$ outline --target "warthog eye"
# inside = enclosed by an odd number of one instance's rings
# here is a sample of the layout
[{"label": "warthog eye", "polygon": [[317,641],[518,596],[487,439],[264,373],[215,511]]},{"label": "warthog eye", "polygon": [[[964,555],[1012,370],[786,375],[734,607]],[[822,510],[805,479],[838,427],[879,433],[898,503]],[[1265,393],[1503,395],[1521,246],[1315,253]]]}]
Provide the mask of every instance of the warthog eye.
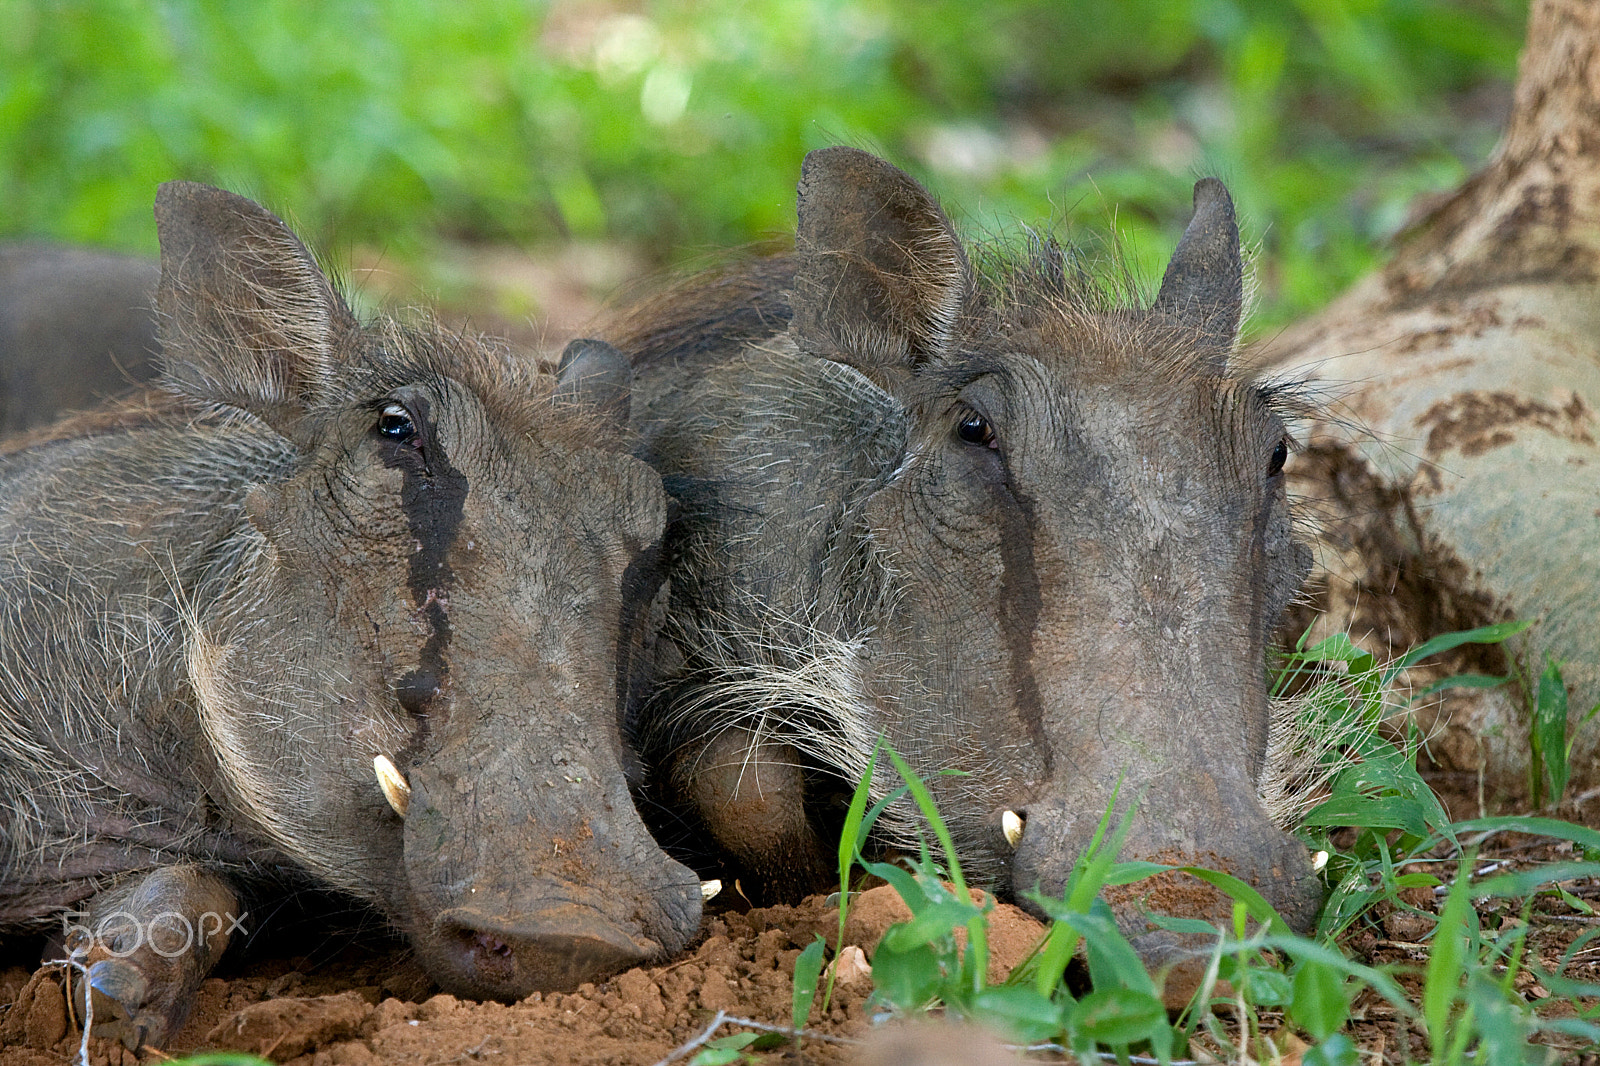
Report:
[{"label": "warthog eye", "polygon": [[1277,476],[1283,472],[1289,453],[1287,440],[1280,439],[1272,453],[1267,474],[1268,478]]},{"label": "warthog eye", "polygon": [[389,439],[402,442],[407,441],[416,435],[416,428],[411,416],[403,405],[392,402],[385,405],[379,413],[375,428],[380,435]]},{"label": "warthog eye", "polygon": [[993,427],[984,417],[976,412],[969,412],[957,426],[957,435],[965,443],[978,446],[998,447]]}]

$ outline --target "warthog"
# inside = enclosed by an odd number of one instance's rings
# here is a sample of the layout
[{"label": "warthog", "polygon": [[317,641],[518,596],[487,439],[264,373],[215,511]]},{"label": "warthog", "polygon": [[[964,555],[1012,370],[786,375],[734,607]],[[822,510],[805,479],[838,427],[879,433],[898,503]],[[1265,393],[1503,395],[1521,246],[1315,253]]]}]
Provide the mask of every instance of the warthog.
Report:
[{"label": "warthog", "polygon": [[127,392],[133,382],[149,380],[154,374],[157,354],[153,308],[159,269],[154,261],[84,248],[30,242],[0,245],[0,436],[43,425],[61,412],[91,407],[100,400]]},{"label": "warthog", "polygon": [[155,201],[163,261],[159,292],[166,394],[67,422],[0,455],[0,930],[25,930],[74,909],[67,946],[86,950],[98,1029],[135,1045],[170,1033],[244,912],[265,909],[264,894],[318,887],[359,897],[404,931],[430,975],[456,995],[507,999],[585,981],[681,947],[699,924],[699,880],[657,848],[634,809],[626,776],[636,765],[621,741],[640,663],[659,618],[657,554],[666,508],[658,476],[621,446],[627,380],[597,352],[578,352],[555,385],[503,351],[435,326],[359,325],[292,232],[255,203],[203,185],[171,183]]},{"label": "warthog", "polygon": [[[648,457],[682,506],[664,545],[673,592],[667,631],[679,657],[647,717],[644,745],[669,801],[692,811],[751,895],[787,897],[829,881],[842,800],[883,735],[929,783],[969,873],[1004,892],[1058,894],[1114,796],[1140,805],[1123,856],[1224,868],[1256,886],[1295,926],[1307,927],[1322,895],[1305,849],[1270,819],[1257,795],[1270,728],[1265,666],[1269,636],[1307,571],[1309,552],[1294,540],[1282,469],[1289,450],[1285,391],[1232,367],[1244,286],[1232,200],[1215,179],[1196,184],[1194,214],[1151,306],[1132,306],[1052,241],[1036,241],[1025,255],[969,251],[933,199],[903,172],[861,151],[834,147],[809,154],[801,176],[796,254],[688,283],[625,315],[610,339],[635,361],[634,417]],[[1166,911],[1211,918],[1229,910],[1198,882],[1171,881]],[[1152,963],[1173,955],[1174,939],[1149,929],[1131,898],[1118,913]],[[914,842],[917,824],[903,804],[878,824],[885,842]]]}]

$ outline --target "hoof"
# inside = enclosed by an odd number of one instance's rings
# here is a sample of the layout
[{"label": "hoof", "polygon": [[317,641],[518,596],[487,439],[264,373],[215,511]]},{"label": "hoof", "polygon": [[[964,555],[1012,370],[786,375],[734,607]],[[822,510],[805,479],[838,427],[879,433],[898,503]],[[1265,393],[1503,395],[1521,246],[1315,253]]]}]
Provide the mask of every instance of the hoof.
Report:
[{"label": "hoof", "polygon": [[137,966],[125,959],[109,958],[95,963],[88,968],[87,988],[91,997],[93,1034],[98,1037],[119,1041],[126,1048],[136,1051],[145,1044],[159,1045],[166,1037],[167,1023],[163,1017],[144,1009],[149,997],[149,982]]}]

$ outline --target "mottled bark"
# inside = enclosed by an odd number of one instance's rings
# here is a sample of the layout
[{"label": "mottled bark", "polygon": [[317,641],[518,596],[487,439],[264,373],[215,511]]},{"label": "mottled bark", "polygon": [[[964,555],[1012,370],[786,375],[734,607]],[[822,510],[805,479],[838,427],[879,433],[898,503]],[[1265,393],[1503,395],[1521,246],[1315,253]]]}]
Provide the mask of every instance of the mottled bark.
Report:
[{"label": "mottled bark", "polygon": [[[1509,618],[1535,618],[1539,624],[1505,649],[1525,674],[1537,674],[1548,655],[1560,660],[1572,693],[1573,721],[1600,698],[1600,296],[1600,5],[1590,0],[1535,0],[1507,134],[1485,168],[1433,207],[1402,235],[1395,259],[1321,312],[1265,345],[1256,355],[1280,372],[1342,385],[1291,472],[1323,522],[1318,555],[1325,586],[1320,632],[1344,628],[1394,653],[1438,632]],[[1524,695],[1503,691],[1415,712],[1436,733],[1431,755],[1446,768],[1483,771],[1491,789],[1513,796],[1527,789],[1529,712]],[[1575,791],[1600,786],[1600,727],[1578,732],[1572,759]],[[1481,650],[1457,658],[1456,668],[1505,669],[1507,654]]]}]

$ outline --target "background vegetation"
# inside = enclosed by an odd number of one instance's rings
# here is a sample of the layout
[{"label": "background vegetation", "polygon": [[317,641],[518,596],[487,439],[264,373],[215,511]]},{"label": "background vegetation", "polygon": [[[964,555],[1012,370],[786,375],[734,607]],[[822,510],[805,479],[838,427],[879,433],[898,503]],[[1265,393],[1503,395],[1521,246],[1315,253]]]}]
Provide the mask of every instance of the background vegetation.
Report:
[{"label": "background vegetation", "polygon": [[319,4],[234,0],[0,0],[0,236],[38,234],[154,252],[150,205],[156,183],[176,176],[216,182],[254,196],[293,218],[317,247],[370,247],[401,263],[427,259],[443,240],[534,247],[575,238],[621,242],[651,266],[792,232],[794,182],[804,150],[841,141],[879,150],[917,174],[979,228],[1050,221],[1095,234],[1113,224],[1146,277],[1154,274],[1186,220],[1192,179],[1213,172],[1229,180],[1260,253],[1260,330],[1318,306],[1377,261],[1418,194],[1450,188],[1488,155],[1505,113],[1527,6],[1520,0],[877,0],[328,0]]}]

